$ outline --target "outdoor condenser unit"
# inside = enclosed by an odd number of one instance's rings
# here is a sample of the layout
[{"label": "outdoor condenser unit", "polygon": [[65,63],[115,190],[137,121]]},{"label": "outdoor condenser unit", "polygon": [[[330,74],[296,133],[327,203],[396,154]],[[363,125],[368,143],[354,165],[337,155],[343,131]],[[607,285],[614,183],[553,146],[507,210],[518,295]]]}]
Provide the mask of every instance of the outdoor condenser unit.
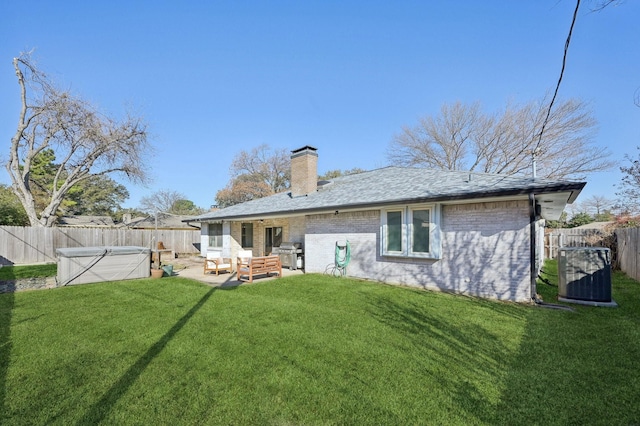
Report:
[{"label": "outdoor condenser unit", "polygon": [[558,259],[558,274],[559,278],[558,297],[560,301],[578,301],[612,303],[612,289],[610,252],[609,248],[591,247],[564,247],[559,250]]},{"label": "outdoor condenser unit", "polygon": [[147,278],[150,274],[150,249],[145,247],[127,246],[110,246],[106,247],[92,247],[60,248],[56,250],[57,258],[57,282],[59,286],[68,285],[141,278]]}]

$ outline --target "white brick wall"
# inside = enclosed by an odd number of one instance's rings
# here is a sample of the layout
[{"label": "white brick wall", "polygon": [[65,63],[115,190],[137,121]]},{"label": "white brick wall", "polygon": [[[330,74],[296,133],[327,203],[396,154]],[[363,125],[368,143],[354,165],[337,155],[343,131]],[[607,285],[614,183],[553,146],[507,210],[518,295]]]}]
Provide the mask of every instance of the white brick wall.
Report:
[{"label": "white brick wall", "polygon": [[350,244],[352,262],[348,269],[348,275],[374,279],[374,278],[352,273],[354,259],[370,259],[373,263],[377,257],[376,243],[379,230],[379,211],[359,212],[308,216],[307,221],[305,243],[305,272],[324,272],[335,263],[335,242],[348,240]]},{"label": "white brick wall", "polygon": [[530,299],[529,220],[528,202],[515,201],[465,204],[443,206],[441,224],[442,246],[442,258],[438,260],[391,258],[380,256],[380,211],[371,211],[307,216],[305,247],[306,272],[324,272],[334,264],[335,241],[349,240],[351,245],[351,262],[346,273],[350,276],[425,288],[438,289],[504,300],[525,301]]}]

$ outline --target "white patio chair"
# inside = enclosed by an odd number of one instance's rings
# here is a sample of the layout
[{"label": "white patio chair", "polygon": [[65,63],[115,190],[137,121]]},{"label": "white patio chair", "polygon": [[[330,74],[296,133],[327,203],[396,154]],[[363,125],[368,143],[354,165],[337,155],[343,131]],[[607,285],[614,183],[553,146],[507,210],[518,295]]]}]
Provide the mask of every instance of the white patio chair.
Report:
[{"label": "white patio chair", "polygon": [[208,251],[204,262],[204,274],[215,271],[217,276],[222,271],[226,271],[231,272],[233,271],[231,258],[222,258],[222,251],[218,250],[212,250]]}]

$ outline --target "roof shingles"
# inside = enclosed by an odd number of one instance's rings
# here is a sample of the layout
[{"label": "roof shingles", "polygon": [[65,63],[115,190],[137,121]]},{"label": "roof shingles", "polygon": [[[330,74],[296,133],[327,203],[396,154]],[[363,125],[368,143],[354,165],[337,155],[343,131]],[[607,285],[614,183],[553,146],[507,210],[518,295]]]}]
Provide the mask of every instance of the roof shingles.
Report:
[{"label": "roof shingles", "polygon": [[207,213],[190,220],[203,221],[287,214],[301,214],[347,208],[367,207],[397,203],[440,201],[457,199],[478,198],[512,194],[541,193],[552,191],[580,191],[585,184],[581,182],[534,179],[527,177],[477,173],[458,171],[446,171],[415,168],[387,167],[367,172],[339,177],[317,191],[304,196],[292,197],[289,191]]}]

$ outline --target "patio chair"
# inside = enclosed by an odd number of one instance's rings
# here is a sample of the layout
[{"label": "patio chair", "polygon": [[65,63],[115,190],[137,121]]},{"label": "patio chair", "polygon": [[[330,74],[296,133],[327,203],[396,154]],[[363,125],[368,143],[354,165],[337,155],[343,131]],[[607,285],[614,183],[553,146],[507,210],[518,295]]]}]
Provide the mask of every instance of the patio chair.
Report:
[{"label": "patio chair", "polygon": [[222,251],[208,251],[206,257],[204,261],[204,274],[215,271],[217,276],[222,271],[226,271],[231,272],[233,271],[231,258],[222,258]]},{"label": "patio chair", "polygon": [[249,259],[253,257],[253,253],[252,250],[241,249],[238,251],[237,258],[243,261],[243,263],[246,263]]}]

